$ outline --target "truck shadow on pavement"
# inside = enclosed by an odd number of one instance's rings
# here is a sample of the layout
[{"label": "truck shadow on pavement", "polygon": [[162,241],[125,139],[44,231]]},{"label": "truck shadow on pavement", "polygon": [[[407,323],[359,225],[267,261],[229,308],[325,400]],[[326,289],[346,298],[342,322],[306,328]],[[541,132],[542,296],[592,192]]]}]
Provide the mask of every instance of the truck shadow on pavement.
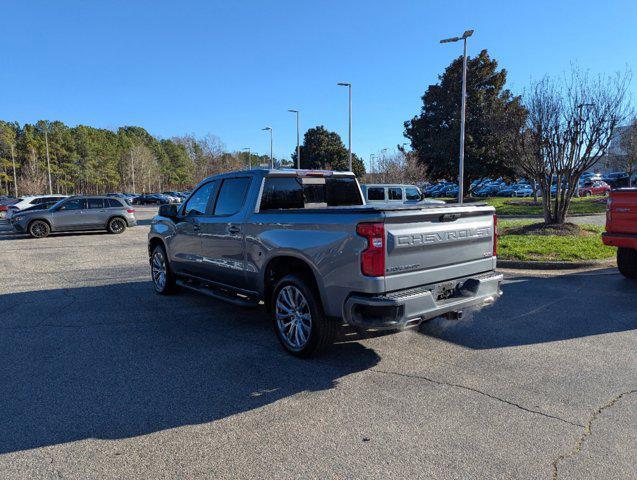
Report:
[{"label": "truck shadow on pavement", "polygon": [[516,278],[503,285],[504,296],[493,306],[469,315],[465,319],[457,321],[438,318],[422,324],[418,330],[423,334],[474,349],[489,349],[543,343],[637,329],[637,282],[624,279],[614,268],[548,277],[529,276]]},{"label": "truck shadow on pavement", "polygon": [[261,309],[244,310],[185,292],[169,297],[155,296],[149,282],[132,282],[101,286],[35,291],[0,295],[0,393],[0,454],[87,439],[121,439],[194,424],[203,424],[261,407],[304,391],[318,391],[332,389],[342,377],[371,368],[379,362],[379,355],[358,343],[338,343],[327,355],[311,360],[296,359],[285,353],[278,344],[269,322]]}]

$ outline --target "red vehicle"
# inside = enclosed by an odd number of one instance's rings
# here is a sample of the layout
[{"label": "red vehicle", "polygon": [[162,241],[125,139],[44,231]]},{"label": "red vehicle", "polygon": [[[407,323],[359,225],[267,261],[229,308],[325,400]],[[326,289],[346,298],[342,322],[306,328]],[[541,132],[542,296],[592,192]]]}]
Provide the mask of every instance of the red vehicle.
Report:
[{"label": "red vehicle", "polygon": [[621,273],[628,278],[637,279],[637,188],[624,189],[611,190],[607,205],[606,231],[602,235],[604,244],[618,247],[617,256],[617,261],[618,267]]},{"label": "red vehicle", "polygon": [[589,181],[585,182],[583,186],[579,190],[579,197],[587,197],[593,195],[607,195],[611,188],[606,182],[599,180],[594,181]]}]

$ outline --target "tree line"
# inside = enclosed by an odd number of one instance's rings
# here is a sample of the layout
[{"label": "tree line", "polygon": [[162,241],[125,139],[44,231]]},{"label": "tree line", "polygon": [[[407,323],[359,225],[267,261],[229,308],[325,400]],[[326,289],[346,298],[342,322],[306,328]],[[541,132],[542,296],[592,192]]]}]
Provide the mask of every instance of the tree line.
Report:
[{"label": "tree line", "polygon": [[99,194],[114,191],[138,193],[158,191],[187,189],[206,176],[265,163],[270,158],[243,152],[227,152],[222,142],[213,135],[198,137],[191,135],[162,139],[152,136],[143,127],[132,126],[120,127],[116,131],[81,125],[70,128],[62,122],[41,120],[34,124],[0,121],[0,193],[21,195],[45,193],[49,191],[49,170],[51,191],[66,194],[78,193]]}]

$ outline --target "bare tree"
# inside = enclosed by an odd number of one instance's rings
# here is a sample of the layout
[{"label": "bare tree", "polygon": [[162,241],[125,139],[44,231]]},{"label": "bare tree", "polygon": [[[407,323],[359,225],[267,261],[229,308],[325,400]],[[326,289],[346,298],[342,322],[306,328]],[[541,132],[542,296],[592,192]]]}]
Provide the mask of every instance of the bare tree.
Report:
[{"label": "bare tree", "polygon": [[378,183],[418,184],[423,182],[426,178],[426,167],[417,161],[417,157],[415,152],[408,152],[406,153],[402,151],[394,155],[384,155],[380,157],[377,162],[374,174],[368,174],[369,180]]},{"label": "bare tree", "polygon": [[133,174],[137,185],[141,186],[141,192],[149,192],[153,191],[153,186],[161,187],[159,166],[157,160],[150,149],[144,145],[135,145],[129,149],[129,155],[131,163],[131,183]]},{"label": "bare tree", "polygon": [[623,168],[629,175],[629,182],[632,187],[632,178],[637,169],[637,118],[636,116],[621,134],[620,145],[625,155],[622,155],[623,159]]},{"label": "bare tree", "polygon": [[[528,115],[526,125],[520,134],[518,155],[520,171],[537,182],[541,190],[545,223],[550,224],[564,224],[568,209],[582,174],[593,167],[606,153],[614,131],[628,116],[627,90],[630,82],[630,72],[619,73],[613,76],[592,77],[574,67],[566,78],[555,80],[547,77],[532,86],[526,100]],[[550,191],[553,185],[557,187],[554,197]]]},{"label": "bare tree", "polygon": [[223,155],[225,150],[225,146],[218,137],[212,134],[209,134],[200,139],[193,134],[174,138],[172,140],[184,146],[193,165],[194,169],[194,175],[196,182],[208,176],[226,171],[223,165]]}]

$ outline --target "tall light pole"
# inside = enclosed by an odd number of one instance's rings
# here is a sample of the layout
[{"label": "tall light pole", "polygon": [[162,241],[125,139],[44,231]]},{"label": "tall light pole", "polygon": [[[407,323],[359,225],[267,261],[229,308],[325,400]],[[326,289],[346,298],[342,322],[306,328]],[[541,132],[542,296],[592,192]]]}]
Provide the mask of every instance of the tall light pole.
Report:
[{"label": "tall light pole", "polygon": [[50,162],[49,150],[48,141],[48,126],[45,122],[45,127],[44,131],[45,135],[46,157],[47,161],[48,179],[49,187],[49,194],[51,195],[53,194],[52,187],[51,173]]},{"label": "tall light pole", "polygon": [[299,128],[300,128],[299,120],[300,114],[298,110],[293,109],[289,109],[288,112],[295,113],[296,115],[296,125],[297,145],[296,150],[297,156],[296,163],[297,169],[300,169],[300,132]]},{"label": "tall light pole", "polygon": [[14,194],[17,199],[18,196],[17,178],[16,173],[15,154],[13,142],[11,145],[11,149],[12,163],[13,169],[14,189]]},{"label": "tall light pole", "polygon": [[463,40],[464,44],[462,80],[461,114],[460,137],[460,155],[459,159],[458,194],[458,201],[461,205],[463,201],[464,163],[465,124],[466,92],[467,51],[467,38],[473,34],[474,30],[466,30],[461,37],[455,37],[441,40],[440,43],[449,43]]},{"label": "tall light pole", "polygon": [[270,169],[274,169],[273,158],[273,131],[272,127],[268,126],[261,129],[264,131],[269,131],[270,133]]},{"label": "tall light pole", "polygon": [[373,174],[374,174],[374,160],[375,156],[374,154],[370,154],[370,173]]},{"label": "tall light pole", "polygon": [[248,157],[247,162],[249,171],[251,168],[251,148],[249,147],[245,147],[247,148],[243,148],[242,151],[247,151],[248,153]]},{"label": "tall light pole", "polygon": [[349,171],[352,171],[352,83],[340,82],[336,85],[348,87],[349,101],[349,120],[348,139],[349,161]]}]

